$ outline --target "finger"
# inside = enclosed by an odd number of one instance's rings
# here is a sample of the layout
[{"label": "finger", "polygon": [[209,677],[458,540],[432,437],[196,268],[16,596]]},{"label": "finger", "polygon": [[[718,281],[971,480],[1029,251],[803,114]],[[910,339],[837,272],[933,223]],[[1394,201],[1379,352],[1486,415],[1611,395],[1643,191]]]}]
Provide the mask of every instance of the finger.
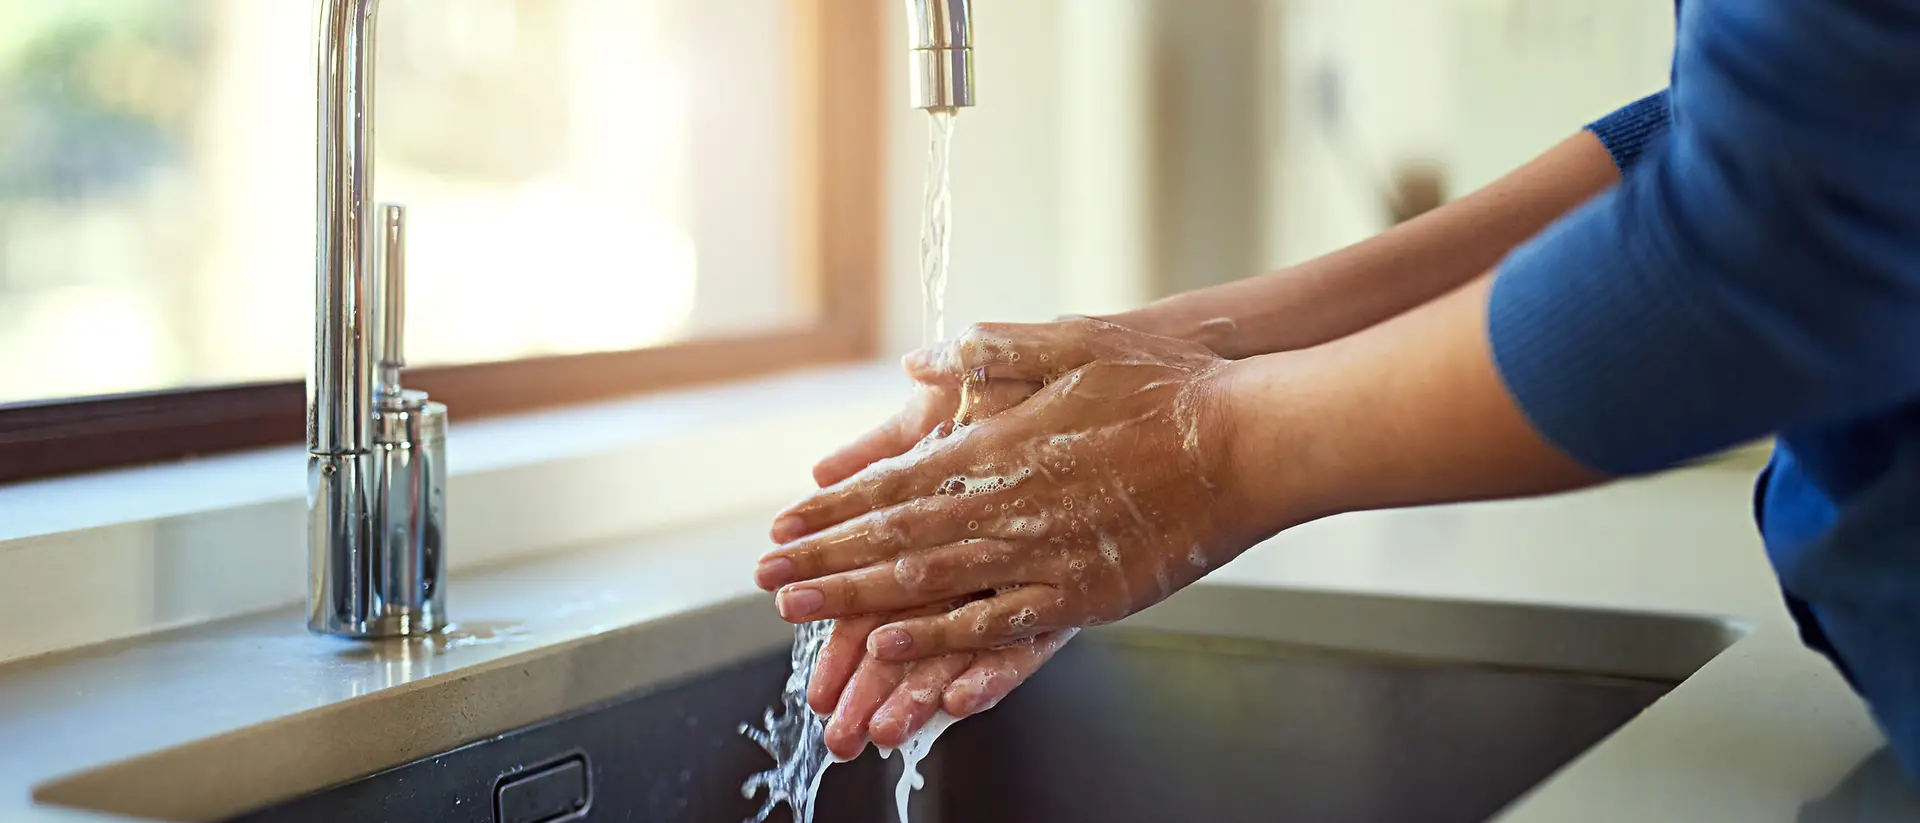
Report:
[{"label": "finger", "polygon": [[869,736],[876,745],[898,748],[929,722],[941,707],[947,687],[973,662],[974,655],[961,653],[911,663],[903,681],[875,714],[870,725]]},{"label": "finger", "polygon": [[961,438],[921,439],[919,448],[913,448],[899,456],[876,462],[843,481],[814,493],[776,516],[773,532],[777,542],[792,542],[779,537],[809,535],[867,514],[920,497],[936,494],[950,478],[966,476],[972,468],[969,464],[983,451],[991,454],[991,447],[977,441],[969,443],[970,448],[961,448]]},{"label": "finger", "polygon": [[1079,629],[1067,629],[1039,635],[1028,641],[1005,648],[976,653],[969,669],[954,679],[943,695],[943,708],[951,715],[962,718],[991,709],[1030,677],[1078,633]]},{"label": "finger", "polygon": [[[818,487],[825,488],[841,482],[880,460],[900,455],[910,449],[925,433],[912,431],[919,416],[911,410],[903,410],[878,427],[868,432],[819,461],[811,471]],[[776,530],[772,538],[777,542],[785,542],[800,536]]]},{"label": "finger", "polygon": [[865,748],[873,715],[904,678],[908,666],[903,663],[882,661],[869,656],[863,659],[847,686],[832,716],[826,725],[824,736],[828,750],[845,760],[857,757]]},{"label": "finger", "polygon": [[809,707],[819,715],[828,715],[833,711],[860,663],[866,656],[866,640],[870,633],[889,618],[876,615],[869,615],[837,621],[818,658],[808,687],[807,700]]},{"label": "finger", "polygon": [[1078,622],[1069,620],[1068,603],[1056,587],[1045,585],[1027,585],[999,595],[972,603],[941,616],[916,618],[894,622],[880,628],[869,637],[869,653],[882,660],[911,661],[961,651],[991,649],[1046,632],[1072,627]]},{"label": "finger", "polygon": [[908,553],[892,563],[883,563],[790,585],[779,590],[776,600],[782,618],[793,623],[896,611],[947,602],[955,598],[1026,580],[1022,570],[1030,561],[1030,553],[1007,541],[982,539]]},{"label": "finger", "polygon": [[[822,489],[844,481],[876,462],[903,454],[931,433],[943,422],[953,418],[960,401],[953,387],[941,385],[920,385],[905,407],[885,423],[821,460],[813,469],[814,482]],[[775,529],[774,542],[783,543],[798,538],[802,534],[787,534]]]},{"label": "finger", "polygon": [[1013,531],[1032,532],[1040,521],[1036,518],[1010,518],[999,510],[997,501],[973,495],[938,495],[922,497],[842,523],[764,554],[756,570],[756,583],[769,592],[789,584],[851,571],[889,561],[911,551],[942,546],[971,538],[1016,536]]},{"label": "finger", "polygon": [[1043,382],[1101,358],[1105,336],[1122,327],[1092,318],[1074,318],[1051,323],[1029,324],[993,323],[975,324],[949,344],[914,352],[904,362],[910,376],[924,383],[950,382],[973,376]]}]

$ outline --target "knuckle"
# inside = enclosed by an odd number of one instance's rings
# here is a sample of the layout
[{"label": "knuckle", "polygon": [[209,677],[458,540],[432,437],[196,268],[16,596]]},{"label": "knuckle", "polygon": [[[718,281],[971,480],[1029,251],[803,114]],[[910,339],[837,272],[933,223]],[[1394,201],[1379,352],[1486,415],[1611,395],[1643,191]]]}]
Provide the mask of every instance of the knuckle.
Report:
[{"label": "knuckle", "polygon": [[1108,329],[1112,325],[1088,316],[1079,316],[1063,321],[1069,331],[1082,335],[1091,334]]},{"label": "knuckle", "polygon": [[809,547],[790,550],[784,554],[785,559],[791,562],[797,579],[802,580],[812,579],[818,575],[818,570],[821,564],[815,549]]},{"label": "knuckle", "polygon": [[985,323],[975,323],[968,326],[955,340],[954,349],[960,357],[960,365],[967,366],[979,363],[983,358],[991,355],[997,346],[997,337]]},{"label": "knuckle", "polygon": [[977,601],[950,612],[947,624],[963,636],[973,638],[976,646],[982,641],[991,639],[992,620],[994,609],[989,601]]},{"label": "knuckle", "polygon": [[823,582],[822,588],[826,602],[825,607],[829,610],[848,612],[862,612],[863,600],[862,589],[851,580],[843,578],[831,578]]},{"label": "knuckle", "polygon": [[944,592],[950,588],[954,574],[950,564],[942,558],[923,551],[901,557],[894,565],[894,579],[907,591],[918,594]]}]

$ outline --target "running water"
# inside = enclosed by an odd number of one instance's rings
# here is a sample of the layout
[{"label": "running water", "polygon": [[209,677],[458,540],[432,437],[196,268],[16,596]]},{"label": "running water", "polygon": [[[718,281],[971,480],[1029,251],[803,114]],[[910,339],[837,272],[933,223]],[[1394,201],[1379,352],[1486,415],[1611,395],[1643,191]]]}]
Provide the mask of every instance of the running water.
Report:
[{"label": "running water", "polygon": [[775,768],[750,776],[742,787],[743,796],[752,799],[764,788],[768,795],[752,823],[764,822],[781,802],[790,806],[794,823],[812,823],[814,801],[826,770],[835,760],[824,743],[825,718],[814,713],[806,704],[806,691],[813,668],[832,630],[831,620],[797,626],[791,660],[793,665],[779,707],[766,709],[764,730],[743,722],[739,730],[775,759]]},{"label": "running water", "polygon": [[[781,802],[790,806],[794,823],[812,823],[817,792],[827,769],[837,761],[824,744],[825,721],[806,705],[806,692],[814,667],[834,625],[828,620],[797,626],[792,655],[792,669],[779,707],[766,710],[763,729],[744,723],[739,730],[775,758],[775,768],[749,777],[742,787],[743,795],[752,800],[763,788],[768,796],[751,823],[763,823]],[[950,256],[951,190],[950,155],[956,110],[932,108],[930,144],[921,240],[921,280],[923,295],[923,335],[928,346],[945,339],[944,306]],[[902,747],[903,768],[895,793],[900,823],[907,823],[907,800],[911,790],[925,785],[917,767],[939,734],[956,720],[942,711]],[[881,749],[883,758],[892,752]]]},{"label": "running water", "polygon": [[951,248],[951,208],[952,200],[950,160],[956,113],[953,109],[931,109],[929,152],[921,237],[921,272],[924,342],[928,346],[945,339],[944,307]]}]

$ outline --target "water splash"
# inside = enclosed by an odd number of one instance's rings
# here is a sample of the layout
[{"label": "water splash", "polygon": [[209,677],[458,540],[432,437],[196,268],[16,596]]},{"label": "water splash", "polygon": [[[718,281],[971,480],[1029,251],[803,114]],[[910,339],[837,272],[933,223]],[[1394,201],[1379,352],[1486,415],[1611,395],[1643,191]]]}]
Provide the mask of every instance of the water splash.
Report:
[{"label": "water splash", "polygon": [[740,731],[774,758],[775,767],[747,778],[741,793],[750,800],[766,790],[765,803],[750,823],[763,823],[782,802],[791,808],[794,823],[811,823],[817,791],[827,769],[836,761],[824,742],[825,720],[806,705],[806,690],[816,662],[832,631],[832,620],[799,625],[791,655],[792,667],[779,707],[768,708],[763,719],[764,729],[742,722]]},{"label": "water splash", "polygon": [[956,112],[951,109],[930,109],[930,140],[921,237],[921,272],[923,304],[923,326],[926,344],[930,345],[946,338],[944,308],[951,252],[951,212],[952,198],[950,159]]},{"label": "water splash", "polygon": [[[767,709],[761,729],[743,722],[739,730],[775,759],[775,767],[749,777],[742,786],[743,796],[751,799],[766,791],[765,803],[750,823],[763,823],[782,802],[792,810],[794,823],[812,823],[817,792],[826,772],[837,761],[824,743],[825,721],[806,705],[806,690],[820,654],[833,630],[832,620],[798,626],[792,653],[792,668],[779,706]],[[944,310],[951,244],[951,174],[949,165],[956,110],[933,108],[921,242],[921,271],[923,295],[923,333],[928,346],[945,338]],[[916,768],[941,731],[955,721],[943,712],[910,740],[903,751],[904,770],[897,788],[900,820],[906,822],[906,799],[911,790],[925,785]]]}]

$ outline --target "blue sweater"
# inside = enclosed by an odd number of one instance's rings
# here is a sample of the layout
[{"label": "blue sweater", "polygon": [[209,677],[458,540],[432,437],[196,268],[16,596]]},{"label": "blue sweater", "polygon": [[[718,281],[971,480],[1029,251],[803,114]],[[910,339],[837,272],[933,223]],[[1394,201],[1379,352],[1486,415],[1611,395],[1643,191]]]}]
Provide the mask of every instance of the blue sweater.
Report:
[{"label": "blue sweater", "polygon": [[1617,476],[1646,473],[1762,436],[1776,434],[1777,449],[1755,495],[1761,533],[1807,644],[1830,656],[1867,701],[1907,770],[1920,776],[1920,3],[1909,0],[1689,0],[1681,7],[1671,88],[1593,125],[1623,169],[1623,183],[1555,224],[1503,261],[1491,298],[1489,334],[1506,386],[1537,428],[1567,454]]}]

